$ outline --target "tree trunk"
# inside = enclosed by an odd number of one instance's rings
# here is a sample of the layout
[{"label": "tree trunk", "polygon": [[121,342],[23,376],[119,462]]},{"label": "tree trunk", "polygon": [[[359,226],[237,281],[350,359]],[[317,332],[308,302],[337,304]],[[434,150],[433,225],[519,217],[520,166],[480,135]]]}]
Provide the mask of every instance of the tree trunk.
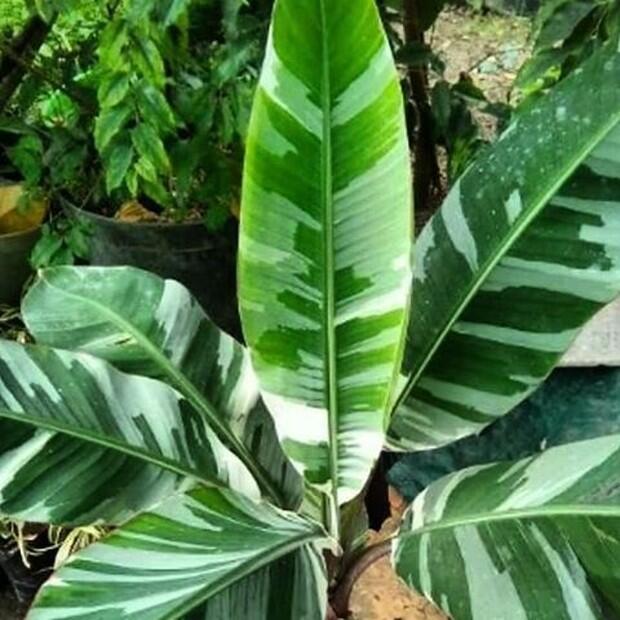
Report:
[{"label": "tree trunk", "polygon": [[1,48],[0,65],[0,113],[4,111],[10,100],[17,90],[28,72],[28,65],[32,60],[45,41],[54,24],[55,18],[47,22],[38,16],[32,16],[25,25],[20,33],[11,41]]},{"label": "tree trunk", "polygon": [[[410,86],[417,132],[414,151],[415,156],[414,171],[414,187],[416,207],[423,213],[431,207],[430,200],[434,190],[440,186],[440,175],[433,133],[433,118],[428,93],[428,75],[425,67],[410,67],[408,71],[408,78]],[[403,23],[406,43],[419,43],[424,44],[424,33],[420,25],[419,15],[417,5],[418,0],[403,0]]]}]

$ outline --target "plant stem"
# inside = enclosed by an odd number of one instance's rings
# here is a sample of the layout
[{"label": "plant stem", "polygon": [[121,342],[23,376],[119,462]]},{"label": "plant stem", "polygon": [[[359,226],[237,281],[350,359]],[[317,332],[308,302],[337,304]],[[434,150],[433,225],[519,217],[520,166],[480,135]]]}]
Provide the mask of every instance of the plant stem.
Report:
[{"label": "plant stem", "polygon": [[335,589],[330,600],[330,609],[335,613],[337,618],[348,618],[349,612],[351,594],[355,585],[361,576],[369,567],[389,554],[391,549],[391,540],[387,540],[367,548],[347,570]]},{"label": "plant stem", "polygon": [[338,617],[331,606],[332,605],[328,605],[327,615],[326,616],[326,620],[338,620]]}]

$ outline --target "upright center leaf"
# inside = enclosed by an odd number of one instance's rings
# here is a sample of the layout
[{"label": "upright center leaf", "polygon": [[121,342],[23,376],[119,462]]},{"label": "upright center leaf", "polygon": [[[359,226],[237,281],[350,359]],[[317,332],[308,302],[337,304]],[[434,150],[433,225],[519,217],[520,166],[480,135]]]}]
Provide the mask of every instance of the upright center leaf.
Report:
[{"label": "upright center leaf", "polygon": [[400,87],[391,54],[373,0],[278,0],[248,137],[244,183],[240,253],[240,301],[244,330],[266,402],[275,420],[285,450],[307,481],[327,491],[339,505],[359,493],[383,444],[388,397],[399,358],[411,280],[410,268],[412,217],[409,157]]}]

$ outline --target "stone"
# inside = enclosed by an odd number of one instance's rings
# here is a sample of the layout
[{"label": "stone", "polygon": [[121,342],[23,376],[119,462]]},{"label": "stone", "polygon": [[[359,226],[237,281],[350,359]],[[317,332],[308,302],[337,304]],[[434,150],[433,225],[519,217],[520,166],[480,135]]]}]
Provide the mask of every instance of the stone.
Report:
[{"label": "stone", "polygon": [[560,365],[564,367],[590,367],[597,366],[620,367],[620,299],[605,308],[587,325],[576,340],[571,348],[564,357]]}]

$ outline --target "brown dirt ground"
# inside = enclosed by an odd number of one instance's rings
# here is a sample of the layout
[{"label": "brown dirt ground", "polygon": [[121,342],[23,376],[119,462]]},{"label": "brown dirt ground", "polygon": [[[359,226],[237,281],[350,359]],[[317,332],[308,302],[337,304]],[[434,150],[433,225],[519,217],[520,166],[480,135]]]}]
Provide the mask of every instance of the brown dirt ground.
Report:
[{"label": "brown dirt ground", "polygon": [[449,10],[442,13],[430,34],[429,42],[435,51],[442,57],[446,64],[446,79],[451,82],[457,81],[461,72],[470,73],[476,83],[492,102],[506,102],[509,98],[510,89],[520,67],[527,57],[531,49],[529,40],[530,20],[526,18],[503,16],[491,14],[481,15],[462,10]]},{"label": "brown dirt ground", "polygon": [[392,570],[388,559],[386,558],[369,569],[361,579],[356,587],[352,604],[353,620],[445,620],[445,616],[426,599],[411,592],[396,576]]},{"label": "brown dirt ground", "polygon": [[[392,568],[388,556],[373,565],[363,574],[353,590],[351,604],[352,620],[445,620],[446,618],[432,603],[412,591],[397,577]],[[380,532],[369,532],[369,545],[384,540],[397,532],[403,513],[406,508],[406,502],[394,489],[390,487],[389,496],[392,517],[386,521]]]}]

